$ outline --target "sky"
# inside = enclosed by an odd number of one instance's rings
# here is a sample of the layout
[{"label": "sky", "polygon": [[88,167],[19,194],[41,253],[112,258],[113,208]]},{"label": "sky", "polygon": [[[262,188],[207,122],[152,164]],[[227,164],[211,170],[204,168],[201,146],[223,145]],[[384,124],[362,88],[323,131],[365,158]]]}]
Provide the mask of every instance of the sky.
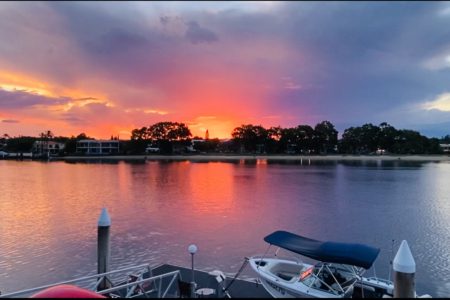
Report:
[{"label": "sky", "polygon": [[83,132],[92,137],[103,138],[118,136],[122,139],[129,138],[131,130],[163,121],[184,122],[194,135],[203,136],[208,128],[210,137],[229,138],[233,129],[243,124],[289,127],[305,124],[312,126],[324,120],[332,122],[341,134],[346,127],[386,122],[399,129],[414,129],[429,137],[450,134],[450,2],[238,2],[120,2],[0,2],[0,134],[37,136],[48,129],[58,136],[75,136]]}]

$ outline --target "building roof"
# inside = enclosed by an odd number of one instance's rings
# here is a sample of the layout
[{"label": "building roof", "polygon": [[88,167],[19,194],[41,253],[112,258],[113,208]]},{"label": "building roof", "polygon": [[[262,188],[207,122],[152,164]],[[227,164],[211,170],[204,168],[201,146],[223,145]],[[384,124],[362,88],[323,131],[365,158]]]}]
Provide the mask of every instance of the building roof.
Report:
[{"label": "building roof", "polygon": [[38,140],[34,142],[37,144],[53,144],[51,145],[56,144],[63,145],[66,143],[54,141],[46,141]]},{"label": "building roof", "polygon": [[102,142],[106,142],[110,143],[113,142],[117,142],[118,144],[119,140],[101,140],[87,139],[83,139],[85,140],[80,140],[76,142],[95,142],[97,143]]}]

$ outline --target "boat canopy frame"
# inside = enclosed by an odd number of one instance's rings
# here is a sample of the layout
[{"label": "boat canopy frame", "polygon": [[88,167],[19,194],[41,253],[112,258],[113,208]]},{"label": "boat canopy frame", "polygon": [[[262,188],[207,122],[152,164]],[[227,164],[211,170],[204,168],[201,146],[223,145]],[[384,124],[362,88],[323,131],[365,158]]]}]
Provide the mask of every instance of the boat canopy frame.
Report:
[{"label": "boat canopy frame", "polygon": [[350,265],[363,268],[367,270],[372,266],[381,249],[362,244],[335,242],[329,241],[323,242],[298,235],[285,231],[276,231],[265,237],[264,240],[268,243],[298,254],[323,262]]},{"label": "boat canopy frame", "polygon": [[[361,280],[361,277],[358,271],[355,266],[349,266],[344,264],[340,264],[341,268],[338,269],[337,264],[333,265],[330,263],[320,263],[312,267],[314,271],[310,274],[299,280],[306,284],[310,288],[336,295],[345,295],[344,299],[353,293],[355,283]],[[349,275],[351,275],[349,279],[345,278],[345,281],[339,281],[336,277],[343,271]],[[331,282],[325,280],[324,274],[328,274],[327,276]],[[308,280],[308,277],[313,278],[313,280]],[[333,272],[330,267],[335,268]],[[304,281],[309,281],[309,284],[308,284]],[[316,285],[318,282],[319,286]]]}]

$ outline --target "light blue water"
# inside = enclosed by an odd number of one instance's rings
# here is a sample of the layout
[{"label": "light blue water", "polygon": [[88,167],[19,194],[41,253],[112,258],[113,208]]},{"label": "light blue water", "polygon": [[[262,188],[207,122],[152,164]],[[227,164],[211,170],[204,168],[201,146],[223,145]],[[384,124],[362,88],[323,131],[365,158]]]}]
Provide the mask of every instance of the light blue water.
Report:
[{"label": "light blue water", "polygon": [[[266,249],[263,237],[276,230],[287,230],[316,239],[363,243],[381,248],[381,254],[375,264],[377,275],[388,278],[391,241],[395,240],[395,252],[403,238],[410,246],[417,265],[416,282],[417,292],[442,297],[450,295],[450,164],[446,162],[435,163],[366,161],[360,162],[321,162],[285,163],[284,162],[250,161],[196,163],[192,162],[102,163],[26,162],[0,161],[0,291],[4,293],[96,273],[96,253],[97,221],[102,207],[107,207],[112,219],[112,269],[143,263],[172,263],[189,267],[191,260],[186,248],[192,243],[197,244],[196,267],[207,270],[219,269],[233,276],[242,264],[244,257],[263,253]],[[243,276],[254,276],[248,268]]]}]

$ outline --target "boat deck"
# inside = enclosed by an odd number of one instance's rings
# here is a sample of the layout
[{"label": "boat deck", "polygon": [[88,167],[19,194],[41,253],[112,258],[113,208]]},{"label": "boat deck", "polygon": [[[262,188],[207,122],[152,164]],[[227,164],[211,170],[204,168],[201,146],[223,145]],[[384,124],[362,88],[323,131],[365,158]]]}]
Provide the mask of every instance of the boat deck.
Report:
[{"label": "boat deck", "polygon": [[[272,297],[256,279],[250,280],[236,279],[227,291],[232,298],[272,298]],[[167,264],[163,264],[152,269],[153,276],[156,276],[178,270],[181,276],[181,280],[187,282],[191,282],[192,270],[188,268]],[[194,269],[194,275],[197,286],[197,290],[203,288],[210,288],[216,290],[218,286],[215,276],[211,275],[207,272]],[[178,284],[168,293],[172,296],[179,295],[178,290],[177,292]],[[226,288],[233,278],[227,277],[223,286]],[[199,295],[199,297],[210,298],[217,298],[216,294],[209,296],[203,296]]]}]

